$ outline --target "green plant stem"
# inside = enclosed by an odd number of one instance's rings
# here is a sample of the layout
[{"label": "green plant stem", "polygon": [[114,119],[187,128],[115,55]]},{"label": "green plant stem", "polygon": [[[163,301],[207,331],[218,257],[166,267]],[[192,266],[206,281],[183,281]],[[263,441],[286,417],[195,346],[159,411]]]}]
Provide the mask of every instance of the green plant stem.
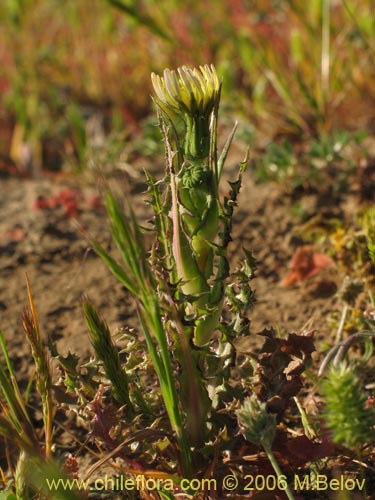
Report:
[{"label": "green plant stem", "polygon": [[299,402],[297,397],[293,398],[301,416],[301,420],[305,434],[311,440],[317,438],[316,433],[310,424],[305,410]]},{"label": "green plant stem", "polygon": [[167,33],[158,25],[154,19],[147,14],[140,11],[140,9],[135,6],[129,5],[129,2],[124,2],[117,0],[107,0],[108,3],[119,10],[123,12],[135,21],[150,30],[154,34],[166,41],[171,42],[172,41],[168,33]]},{"label": "green plant stem", "polygon": [[341,342],[342,338],[342,333],[344,328],[347,315],[349,309],[349,305],[346,303],[345,303],[343,308],[341,316],[339,325],[337,330],[336,337],[336,343],[337,343]]},{"label": "green plant stem", "polygon": [[[172,366],[166,336],[161,320],[159,307],[157,297],[148,297],[144,297],[142,302],[144,306],[144,315],[139,309],[139,317],[146,340],[151,358],[159,380],[162,393],[166,408],[172,428],[176,434],[180,449],[184,475],[188,478],[191,474],[192,458],[186,435],[177,392],[173,376]],[[152,340],[150,331],[152,331],[155,337],[160,351],[160,355],[157,351]]]},{"label": "green plant stem", "polygon": [[[283,477],[284,476],[272,452],[270,448],[266,446],[263,445],[263,447],[271,464],[277,475],[279,479]],[[289,487],[287,483],[286,484],[285,492],[289,500],[295,500],[295,498]]]},{"label": "green plant stem", "polygon": [[322,5],[322,37],[321,60],[321,84],[323,116],[329,97],[329,88],[330,66],[330,0],[323,0]]},{"label": "green plant stem", "polygon": [[112,272],[120,281],[138,300],[138,315],[146,340],[147,345],[160,385],[161,391],[172,428],[176,435],[180,448],[183,476],[190,477],[192,464],[191,452],[186,435],[181,403],[174,380],[172,362],[167,339],[162,319],[162,313],[158,299],[156,283],[146,257],[142,236],[134,215],[130,208],[128,214],[122,213],[112,193],[109,190],[106,194],[106,207],[111,222],[113,238],[120,252],[124,266],[119,265],[97,244],[93,244],[94,248],[107,264]]},{"label": "green plant stem", "polygon": [[369,330],[363,330],[365,331],[358,332],[352,335],[332,348],[330,350],[323,361],[319,369],[318,376],[322,376],[329,364],[333,361],[333,365],[336,366],[340,363],[350,347],[358,341],[363,341],[367,337],[375,337],[375,331]]},{"label": "green plant stem", "polygon": [[[20,448],[27,450],[39,449],[39,441],[26,406],[26,404],[18,385],[10,360],[9,355],[2,332],[0,331],[0,347],[4,357],[5,362],[8,372],[0,365],[0,390],[3,398],[0,402],[0,406],[2,413],[0,416],[0,432],[12,442],[14,433],[19,438]],[[6,433],[2,429],[6,429],[10,432]]]}]

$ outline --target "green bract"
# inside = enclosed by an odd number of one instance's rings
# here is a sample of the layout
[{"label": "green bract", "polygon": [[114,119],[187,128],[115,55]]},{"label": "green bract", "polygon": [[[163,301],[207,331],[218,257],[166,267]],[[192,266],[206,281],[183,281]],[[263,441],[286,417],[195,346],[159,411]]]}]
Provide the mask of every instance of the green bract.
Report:
[{"label": "green bract", "polygon": [[267,412],[266,405],[265,403],[258,400],[257,396],[253,394],[253,395],[245,399],[241,407],[237,412],[238,419],[242,434],[246,437],[247,440],[257,445],[265,447],[268,451],[271,447],[276,433],[276,416]]}]

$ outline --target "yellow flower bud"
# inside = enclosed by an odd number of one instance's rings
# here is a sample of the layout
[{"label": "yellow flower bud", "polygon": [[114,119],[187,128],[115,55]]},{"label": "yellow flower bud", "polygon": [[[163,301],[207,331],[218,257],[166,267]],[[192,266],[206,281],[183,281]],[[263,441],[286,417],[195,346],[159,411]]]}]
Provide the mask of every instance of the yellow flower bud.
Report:
[{"label": "yellow flower bud", "polygon": [[156,101],[165,112],[180,113],[186,113],[190,115],[207,115],[212,111],[219,93],[220,85],[216,70],[214,66],[207,65],[192,69],[185,66],[178,68],[177,71],[166,69],[162,77],[152,72],[151,79],[156,95]]},{"label": "yellow flower bud", "polygon": [[163,77],[152,73],[151,77],[156,96],[155,101],[173,123],[176,115],[183,119],[185,126],[185,131],[182,143],[186,158],[194,163],[208,157],[210,141],[210,118],[220,96],[220,83],[214,66],[205,65],[198,68],[179,67],[176,71],[167,69],[163,72]]}]

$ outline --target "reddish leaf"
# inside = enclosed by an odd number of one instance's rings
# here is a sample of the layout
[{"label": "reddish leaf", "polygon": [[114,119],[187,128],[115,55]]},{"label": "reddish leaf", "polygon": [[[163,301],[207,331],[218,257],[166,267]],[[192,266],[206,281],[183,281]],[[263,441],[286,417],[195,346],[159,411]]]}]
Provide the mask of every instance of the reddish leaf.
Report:
[{"label": "reddish leaf", "polygon": [[103,205],[100,196],[95,195],[95,196],[88,197],[86,200],[86,204],[89,209],[97,210],[103,208]]},{"label": "reddish leaf", "polygon": [[4,240],[8,242],[11,242],[16,243],[23,240],[27,235],[27,232],[21,227],[17,225],[13,228],[8,230],[3,233],[0,233],[0,240]]},{"label": "reddish leaf", "polygon": [[328,257],[319,253],[315,253],[313,247],[309,246],[304,246],[297,249],[292,258],[291,263],[290,270],[286,277],[281,281],[280,286],[282,287],[286,287],[301,283],[306,280],[318,274],[323,269],[333,264],[333,261]]},{"label": "reddish leaf", "polygon": [[296,466],[301,466],[308,462],[313,462],[329,456],[333,455],[334,451],[334,446],[331,441],[324,439],[321,442],[315,443],[310,440],[304,435],[288,440],[287,445],[288,456],[293,457],[293,464]]},{"label": "reddish leaf", "polygon": [[37,199],[34,203],[33,208],[36,210],[43,210],[51,208],[49,199],[48,199],[41,195],[39,195]]},{"label": "reddish leaf", "polygon": [[103,396],[104,388],[100,387],[92,401],[88,405],[88,409],[93,415],[91,423],[92,428],[91,433],[93,435],[102,438],[109,446],[115,447],[116,443],[111,436],[111,430],[116,425],[117,421],[116,411],[109,405],[106,405],[103,401]]},{"label": "reddish leaf", "polygon": [[72,190],[67,188],[62,188],[58,193],[51,197],[47,198],[43,196],[39,196],[34,204],[34,209],[43,210],[48,209],[52,209],[58,207],[63,207],[66,213],[69,218],[76,218],[80,211],[79,203],[83,198],[83,194],[76,190]]},{"label": "reddish leaf", "polygon": [[291,398],[297,395],[302,386],[301,375],[310,361],[312,352],[314,351],[313,335],[312,331],[305,335],[289,334],[285,340],[277,337],[275,330],[271,329],[262,331],[260,335],[265,336],[265,341],[258,358],[258,362],[255,371],[256,380],[255,387],[256,393],[261,400],[267,403],[267,407],[268,411],[275,413],[280,417],[287,407]]}]

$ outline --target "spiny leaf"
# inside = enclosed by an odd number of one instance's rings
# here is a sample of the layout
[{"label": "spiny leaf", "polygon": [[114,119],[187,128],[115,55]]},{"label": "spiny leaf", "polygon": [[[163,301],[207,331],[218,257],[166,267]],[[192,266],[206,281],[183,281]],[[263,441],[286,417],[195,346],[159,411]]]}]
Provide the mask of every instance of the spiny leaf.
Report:
[{"label": "spiny leaf", "polygon": [[224,164],[228,154],[231,145],[239,122],[235,122],[234,126],[227,140],[218,160],[218,164],[217,168],[218,174],[218,181],[220,180]]}]

